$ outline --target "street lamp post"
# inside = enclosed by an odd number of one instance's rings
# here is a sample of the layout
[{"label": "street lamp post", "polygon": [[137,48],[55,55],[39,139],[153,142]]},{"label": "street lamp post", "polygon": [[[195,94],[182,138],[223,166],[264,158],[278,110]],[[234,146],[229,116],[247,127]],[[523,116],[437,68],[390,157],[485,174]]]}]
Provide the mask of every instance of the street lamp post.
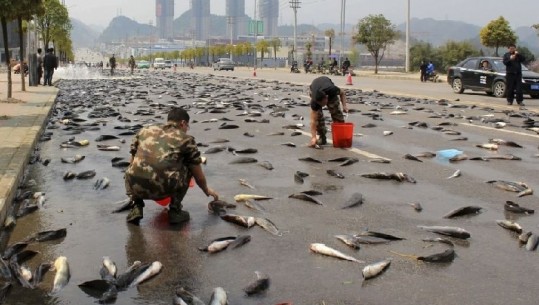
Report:
[{"label": "street lamp post", "polygon": [[294,12],[294,27],[293,31],[294,35],[293,48],[293,61],[296,60],[297,60],[297,10],[299,7],[300,1],[296,0],[290,0],[291,8],[292,8]]},{"label": "street lamp post", "polygon": [[410,48],[409,44],[410,30],[410,0],[407,0],[407,12],[406,31],[406,41],[405,66],[405,70],[406,72],[410,72],[410,53],[409,55]]},{"label": "street lamp post", "polygon": [[339,66],[343,65],[342,64],[342,55],[344,52],[344,44],[345,18],[345,14],[346,0],[341,0],[341,28],[340,33],[341,39],[340,43],[339,62]]}]

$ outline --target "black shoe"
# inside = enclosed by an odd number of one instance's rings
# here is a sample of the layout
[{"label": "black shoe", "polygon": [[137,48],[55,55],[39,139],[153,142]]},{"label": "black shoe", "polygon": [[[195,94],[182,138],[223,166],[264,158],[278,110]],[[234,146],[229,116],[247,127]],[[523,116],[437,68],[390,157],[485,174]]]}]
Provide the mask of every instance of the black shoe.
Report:
[{"label": "black shoe", "polygon": [[139,225],[140,221],[143,217],[143,207],[139,206],[140,205],[135,205],[131,210],[126,219],[128,223],[134,224],[135,225]]},{"label": "black shoe", "polygon": [[171,225],[175,225],[184,223],[189,221],[190,219],[190,215],[187,211],[172,209],[170,209],[168,213],[169,219],[169,224]]},{"label": "black shoe", "polygon": [[523,107],[524,106],[526,105],[522,102],[516,104],[518,104],[518,105]]},{"label": "black shoe", "polygon": [[512,105],[514,103],[510,102],[507,102],[507,105]]}]

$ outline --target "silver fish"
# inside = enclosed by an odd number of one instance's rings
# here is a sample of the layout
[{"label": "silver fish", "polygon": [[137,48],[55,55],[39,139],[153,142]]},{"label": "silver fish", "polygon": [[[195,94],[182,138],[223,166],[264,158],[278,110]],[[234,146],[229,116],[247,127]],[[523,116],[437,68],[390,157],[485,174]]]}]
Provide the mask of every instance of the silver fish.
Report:
[{"label": "silver fish", "polygon": [[428,242],[437,242],[444,243],[451,246],[454,246],[454,243],[450,240],[445,238],[441,238],[437,237],[439,238],[430,238],[422,239],[423,241]]},{"label": "silver fish", "polygon": [[310,202],[320,205],[324,205],[321,201],[313,197],[303,193],[298,193],[300,194],[293,194],[288,197],[291,198],[292,198]]},{"label": "silver fish", "polygon": [[216,287],[215,289],[214,287],[213,293],[212,293],[209,305],[227,305],[228,303],[227,295],[226,291],[222,288],[220,287]]},{"label": "silver fish", "polygon": [[108,256],[104,256],[103,259],[102,263],[108,272],[113,278],[116,277],[117,272],[117,268],[114,262]]},{"label": "silver fish", "polygon": [[525,248],[529,251],[535,251],[539,243],[539,236],[535,234],[531,234],[528,239]]},{"label": "silver fish", "polygon": [[237,202],[239,202],[249,200],[268,200],[273,198],[271,197],[261,195],[249,194],[239,194],[234,196],[234,200]]},{"label": "silver fish", "polygon": [[341,241],[345,244],[353,248],[354,249],[359,250],[360,248],[360,244],[359,239],[352,235],[335,235],[336,238]]},{"label": "silver fish", "polygon": [[353,257],[347,255],[339,251],[332,248],[328,247],[324,244],[320,243],[313,243],[310,245],[310,249],[312,252],[328,256],[335,257],[341,259],[358,263],[364,263],[364,261],[359,260]]},{"label": "silver fish", "polygon": [[199,248],[199,250],[204,251],[210,253],[216,253],[224,250],[237,238],[235,237],[223,237],[214,240],[210,242],[209,246]]},{"label": "silver fish", "polygon": [[77,163],[85,159],[85,156],[81,155],[76,155],[73,157],[67,158],[63,158],[62,156],[61,161],[63,163],[70,163],[72,164]]},{"label": "silver fish", "polygon": [[250,157],[240,157],[228,163],[231,164],[240,164],[257,163],[258,161],[258,160],[254,158]]},{"label": "silver fish", "polygon": [[106,178],[108,177],[104,177],[97,180],[96,181],[94,185],[94,189],[98,190],[102,190],[108,187],[110,183],[110,179]]},{"label": "silver fish", "polygon": [[414,203],[409,203],[409,205],[413,207],[416,210],[414,211],[421,212],[423,209],[420,203],[418,202],[412,202]]},{"label": "silver fish", "polygon": [[255,189],[255,187],[248,183],[246,179],[239,179],[240,184],[245,186],[251,189]]},{"label": "silver fish", "polygon": [[327,170],[327,173],[331,176],[341,179],[343,179],[346,177],[343,174],[334,170]]},{"label": "silver fish", "polygon": [[53,287],[51,291],[51,294],[55,294],[59,292],[62,288],[66,286],[69,281],[70,277],[70,272],[69,267],[66,256],[60,256],[55,260],[54,264],[54,268],[56,272],[53,283]]},{"label": "silver fish", "polygon": [[532,214],[534,213],[534,210],[523,207],[522,207],[516,203],[511,201],[506,201],[505,206],[504,204],[504,209],[507,211],[515,213]]},{"label": "silver fish", "polygon": [[405,154],[403,158],[410,160],[421,162],[424,162],[421,160],[417,157],[410,154]]},{"label": "silver fish", "polygon": [[183,300],[189,305],[204,305],[206,304],[193,294],[182,287],[180,287],[176,289],[175,294]]},{"label": "silver fish", "polygon": [[454,260],[455,256],[455,252],[453,248],[449,248],[451,249],[448,249],[443,252],[427,256],[420,256],[416,259],[421,260],[426,262],[435,263],[444,263],[451,262]]},{"label": "silver fish", "polygon": [[260,217],[256,217],[255,219],[255,223],[262,228],[268,232],[274,235],[278,236],[282,236],[282,234],[272,221],[268,220],[270,219]]},{"label": "silver fish", "polygon": [[368,265],[363,268],[362,273],[364,279],[367,280],[374,278],[383,273],[389,267],[391,263],[391,259],[387,259],[379,262]]},{"label": "silver fish", "polygon": [[487,149],[490,150],[498,150],[499,146],[499,145],[491,143],[486,143],[488,144],[477,144],[476,147],[481,148]]},{"label": "silver fish", "polygon": [[508,141],[501,139],[491,138],[490,140],[489,138],[489,143],[493,143],[498,145],[502,145],[511,147],[522,148],[522,146],[512,141]]},{"label": "silver fish", "polygon": [[529,239],[529,238],[533,233],[530,231],[526,232],[525,232],[519,235],[518,238],[520,243],[526,244]]},{"label": "silver fish", "polygon": [[461,175],[461,170],[459,169],[457,170],[450,176],[445,179],[450,179],[458,177],[462,176]]},{"label": "silver fish", "polygon": [[442,217],[445,218],[453,218],[467,215],[472,214],[478,214],[482,209],[481,207],[475,206],[466,206],[464,207],[458,208],[450,212],[444,216]]},{"label": "silver fish", "polygon": [[222,219],[228,222],[231,222],[238,225],[248,228],[250,228],[255,225],[255,217],[247,216],[243,216],[232,214],[228,214],[220,216],[221,218]]},{"label": "silver fish", "polygon": [[417,226],[420,228],[427,231],[435,233],[453,237],[464,239],[470,238],[471,234],[465,230],[461,228],[457,227],[443,226]]},{"label": "silver fish", "polygon": [[264,168],[268,170],[273,170],[274,168],[272,164],[268,161],[263,161],[257,164]]},{"label": "silver fish", "polygon": [[130,288],[136,286],[149,279],[156,275],[160,272],[162,268],[162,264],[158,261],[154,261],[151,265],[130,284]]},{"label": "silver fish", "polygon": [[103,151],[119,151],[120,149],[120,147],[119,146],[109,145],[102,144],[98,144],[97,147],[98,150]]},{"label": "silver fish", "polygon": [[500,226],[508,230],[516,232],[520,234],[521,232],[522,234],[522,227],[517,223],[512,221],[506,220],[496,220],[496,223]]},{"label": "silver fish", "polygon": [[368,160],[370,161],[368,162],[379,163],[390,163],[391,161],[390,159],[384,158],[372,158]]}]

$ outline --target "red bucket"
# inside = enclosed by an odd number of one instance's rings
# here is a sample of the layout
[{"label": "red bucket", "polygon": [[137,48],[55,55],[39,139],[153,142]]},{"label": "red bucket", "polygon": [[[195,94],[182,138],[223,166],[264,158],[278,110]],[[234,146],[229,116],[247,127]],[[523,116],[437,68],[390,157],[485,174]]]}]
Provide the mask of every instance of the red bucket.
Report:
[{"label": "red bucket", "polygon": [[[160,205],[165,207],[169,205],[171,200],[171,197],[165,197],[165,198],[157,200],[154,200],[156,203]],[[189,187],[191,188],[194,187],[195,183],[194,177],[193,179],[192,177],[189,183]]]},{"label": "red bucket", "polygon": [[345,122],[345,123],[331,123],[332,135],[333,147],[340,148],[350,148],[352,145],[353,134],[354,124]]}]

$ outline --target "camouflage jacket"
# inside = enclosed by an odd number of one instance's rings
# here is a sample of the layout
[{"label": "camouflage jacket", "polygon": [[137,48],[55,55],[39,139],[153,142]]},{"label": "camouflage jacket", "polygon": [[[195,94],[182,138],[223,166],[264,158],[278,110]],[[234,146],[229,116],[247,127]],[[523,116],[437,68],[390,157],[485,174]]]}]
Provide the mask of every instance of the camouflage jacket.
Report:
[{"label": "camouflage jacket", "polygon": [[174,172],[186,170],[191,165],[196,165],[201,164],[200,152],[193,137],[187,134],[177,127],[174,123],[169,122],[166,124],[161,124],[148,126],[141,129],[134,137],[130,149],[133,160],[125,173],[133,176],[142,178],[151,179],[165,178],[169,176]]}]

